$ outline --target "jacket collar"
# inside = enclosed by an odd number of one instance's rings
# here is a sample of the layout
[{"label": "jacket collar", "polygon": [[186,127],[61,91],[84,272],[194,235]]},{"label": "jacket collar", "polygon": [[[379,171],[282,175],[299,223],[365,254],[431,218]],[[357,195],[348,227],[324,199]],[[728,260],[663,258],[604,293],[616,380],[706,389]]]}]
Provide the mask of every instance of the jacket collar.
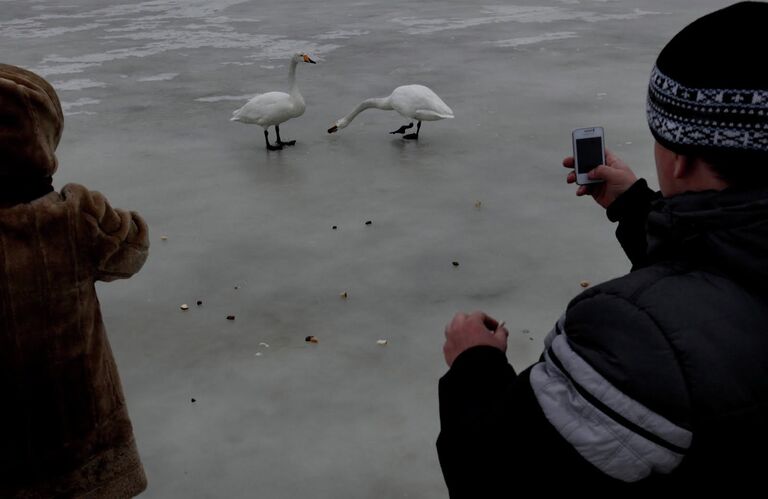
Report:
[{"label": "jacket collar", "polygon": [[648,253],[651,261],[671,260],[685,263],[689,262],[697,267],[721,273],[742,281],[746,280],[761,287],[768,288],[768,190],[745,190],[727,189],[722,191],[691,192],[655,201],[648,217]]},{"label": "jacket collar", "polygon": [[0,177],[0,207],[9,207],[18,204],[30,202],[53,191],[52,182],[52,177],[34,178],[16,178]]}]

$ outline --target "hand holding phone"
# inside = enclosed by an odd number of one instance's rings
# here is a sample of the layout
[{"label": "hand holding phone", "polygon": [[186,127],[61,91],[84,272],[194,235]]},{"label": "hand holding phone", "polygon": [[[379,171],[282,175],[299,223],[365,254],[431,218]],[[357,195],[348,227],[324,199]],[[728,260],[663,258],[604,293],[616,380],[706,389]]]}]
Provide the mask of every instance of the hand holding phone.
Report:
[{"label": "hand holding phone", "polygon": [[583,185],[604,182],[602,179],[589,179],[588,176],[589,171],[600,165],[605,164],[604,131],[602,127],[592,127],[588,128],[580,128],[573,130],[572,135],[576,180],[576,184]]},{"label": "hand holding phone", "polygon": [[[630,167],[620,158],[605,149],[605,166],[600,166],[594,176],[605,182],[595,185],[580,185],[576,192],[577,196],[590,195],[601,207],[606,208],[625,192],[637,181],[637,177]],[[571,184],[576,182],[576,173],[575,169],[576,161],[574,155],[563,159],[563,166],[571,170],[566,177],[566,182]]]}]

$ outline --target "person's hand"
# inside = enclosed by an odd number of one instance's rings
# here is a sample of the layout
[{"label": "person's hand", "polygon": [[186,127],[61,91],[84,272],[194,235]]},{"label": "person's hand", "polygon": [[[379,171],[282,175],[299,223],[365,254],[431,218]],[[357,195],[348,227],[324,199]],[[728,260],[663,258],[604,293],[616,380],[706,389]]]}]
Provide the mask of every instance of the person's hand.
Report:
[{"label": "person's hand", "polygon": [[445,329],[446,340],[443,349],[445,359],[449,367],[460,354],[471,347],[483,345],[493,346],[505,352],[507,348],[508,330],[494,319],[482,312],[477,311],[470,314],[457,313]]},{"label": "person's hand", "polygon": [[[599,205],[606,208],[634,184],[637,178],[633,171],[619,158],[610,152],[606,150],[606,164],[595,168],[588,173],[588,179],[602,179],[604,182],[578,186],[576,193],[580,197],[589,193]],[[563,159],[563,167],[574,169],[574,158],[570,156]],[[567,174],[567,183],[576,183],[576,172],[572,171]]]}]

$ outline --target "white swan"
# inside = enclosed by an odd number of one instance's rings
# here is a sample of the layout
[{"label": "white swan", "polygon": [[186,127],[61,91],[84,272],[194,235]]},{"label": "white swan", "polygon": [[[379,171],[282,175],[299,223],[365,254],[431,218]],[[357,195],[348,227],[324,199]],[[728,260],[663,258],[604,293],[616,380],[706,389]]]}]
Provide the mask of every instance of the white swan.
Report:
[{"label": "white swan", "polygon": [[[267,150],[278,150],[287,145],[291,146],[295,144],[295,140],[281,141],[279,125],[287,120],[301,116],[305,110],[305,102],[299,91],[296,81],[296,68],[298,63],[302,62],[316,64],[307,54],[296,53],[290,60],[289,73],[289,93],[275,91],[257,95],[249,100],[245,105],[233,112],[231,120],[247,124],[256,124],[263,127]],[[268,137],[268,126],[274,126],[277,138],[276,145],[270,145]]]},{"label": "white swan", "polygon": [[[406,118],[418,120],[417,131],[404,136],[405,139],[418,139],[420,129],[422,121],[434,121],[454,118],[453,111],[428,87],[417,84],[398,86],[387,98],[373,98],[365,100],[346,116],[336,121],[332,127],[328,129],[328,133],[333,133],[346,127],[358,114],[366,109],[373,108],[385,110],[394,110]],[[413,122],[389,133],[396,134],[404,134],[405,130],[413,127]]]}]

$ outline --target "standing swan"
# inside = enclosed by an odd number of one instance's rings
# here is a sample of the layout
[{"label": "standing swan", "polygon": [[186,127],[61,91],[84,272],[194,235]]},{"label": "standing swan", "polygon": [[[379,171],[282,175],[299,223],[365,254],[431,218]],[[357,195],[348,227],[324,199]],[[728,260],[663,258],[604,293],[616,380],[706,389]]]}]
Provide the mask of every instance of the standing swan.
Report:
[{"label": "standing swan", "polygon": [[[418,120],[417,129],[415,133],[404,135],[403,139],[418,139],[420,129],[422,121],[433,121],[454,118],[453,111],[429,88],[422,85],[414,84],[397,87],[387,98],[373,98],[365,100],[346,116],[338,120],[332,127],[328,129],[328,133],[333,133],[347,126],[358,114],[366,109],[371,108],[386,110],[394,110],[406,118]],[[394,134],[404,134],[406,130],[413,127],[413,122],[389,133]]]},{"label": "standing swan", "polygon": [[[289,69],[289,93],[275,91],[257,95],[249,100],[244,106],[234,112],[231,121],[236,121],[247,124],[256,124],[263,127],[267,150],[279,150],[286,146],[291,146],[295,144],[295,140],[285,142],[281,140],[279,125],[287,120],[301,116],[305,110],[305,102],[299,91],[296,81],[296,66],[301,61],[307,63],[316,64],[307,54],[296,53],[291,59]],[[274,126],[277,138],[276,145],[270,145],[268,137],[268,126]]]}]

